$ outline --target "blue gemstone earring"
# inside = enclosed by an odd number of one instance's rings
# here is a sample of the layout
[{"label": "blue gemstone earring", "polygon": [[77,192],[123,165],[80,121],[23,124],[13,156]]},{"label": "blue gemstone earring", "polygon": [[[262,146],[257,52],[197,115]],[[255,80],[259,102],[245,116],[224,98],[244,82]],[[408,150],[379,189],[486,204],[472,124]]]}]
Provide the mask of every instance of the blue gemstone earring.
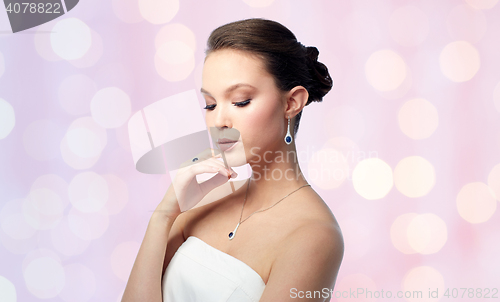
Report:
[{"label": "blue gemstone earring", "polygon": [[291,144],[292,140],[292,137],[290,133],[290,118],[288,118],[288,125],[287,134],[286,134],[284,139],[285,141],[288,145]]}]

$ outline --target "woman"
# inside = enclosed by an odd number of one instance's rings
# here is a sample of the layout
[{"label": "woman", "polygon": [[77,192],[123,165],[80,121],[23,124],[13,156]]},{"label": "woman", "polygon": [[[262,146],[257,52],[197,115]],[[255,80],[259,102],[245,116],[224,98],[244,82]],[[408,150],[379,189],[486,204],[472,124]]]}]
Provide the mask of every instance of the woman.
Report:
[{"label": "woman", "polygon": [[[211,32],[203,72],[202,93],[206,102],[206,124],[216,131],[218,146],[223,154],[208,150],[200,154],[181,169],[152,216],[124,293],[122,301],[288,301],[295,301],[303,297],[308,301],[329,301],[343,255],[343,242],[340,229],[328,206],[307,183],[297,161],[295,141],[302,109],[311,102],[320,100],[332,88],[332,81],[325,66],[317,61],[318,53],[316,47],[304,47],[287,28],[276,22],[262,19],[249,19],[224,25]],[[185,205],[197,203],[237,174],[229,167],[244,164],[239,154],[243,154],[244,159],[252,168],[252,176],[233,193],[211,203],[186,211],[180,209]],[[203,173],[217,173],[214,177],[199,185],[195,177]],[[225,155],[224,163],[218,158]]]}]

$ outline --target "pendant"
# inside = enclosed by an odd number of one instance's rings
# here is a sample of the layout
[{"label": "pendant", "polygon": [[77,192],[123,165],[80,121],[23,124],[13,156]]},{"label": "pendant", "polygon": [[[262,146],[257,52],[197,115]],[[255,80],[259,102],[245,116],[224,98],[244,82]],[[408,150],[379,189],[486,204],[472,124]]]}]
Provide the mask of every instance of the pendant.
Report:
[{"label": "pendant", "polygon": [[233,230],[235,231],[230,232],[229,235],[229,240],[232,240],[233,239],[238,228],[240,224],[241,223],[238,223],[235,229]]}]

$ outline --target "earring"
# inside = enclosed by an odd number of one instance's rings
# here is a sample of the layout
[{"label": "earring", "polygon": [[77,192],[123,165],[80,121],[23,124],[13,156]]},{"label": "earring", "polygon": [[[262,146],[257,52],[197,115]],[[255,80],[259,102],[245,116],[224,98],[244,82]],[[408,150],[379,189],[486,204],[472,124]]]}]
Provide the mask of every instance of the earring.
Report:
[{"label": "earring", "polygon": [[286,134],[284,139],[285,141],[288,145],[291,144],[292,140],[292,137],[290,133],[290,118],[288,118],[288,125],[287,134]]}]

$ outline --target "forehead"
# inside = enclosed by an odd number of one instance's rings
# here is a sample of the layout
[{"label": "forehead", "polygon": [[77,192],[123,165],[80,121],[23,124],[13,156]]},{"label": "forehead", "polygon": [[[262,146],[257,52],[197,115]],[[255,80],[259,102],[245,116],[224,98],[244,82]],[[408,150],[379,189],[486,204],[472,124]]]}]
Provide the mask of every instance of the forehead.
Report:
[{"label": "forehead", "polygon": [[250,53],[237,50],[227,49],[213,51],[206,57],[203,69],[202,78],[202,85],[205,90],[220,89],[241,83],[246,83],[258,87],[263,86],[267,86],[274,83],[274,79],[266,70],[263,59]]}]

